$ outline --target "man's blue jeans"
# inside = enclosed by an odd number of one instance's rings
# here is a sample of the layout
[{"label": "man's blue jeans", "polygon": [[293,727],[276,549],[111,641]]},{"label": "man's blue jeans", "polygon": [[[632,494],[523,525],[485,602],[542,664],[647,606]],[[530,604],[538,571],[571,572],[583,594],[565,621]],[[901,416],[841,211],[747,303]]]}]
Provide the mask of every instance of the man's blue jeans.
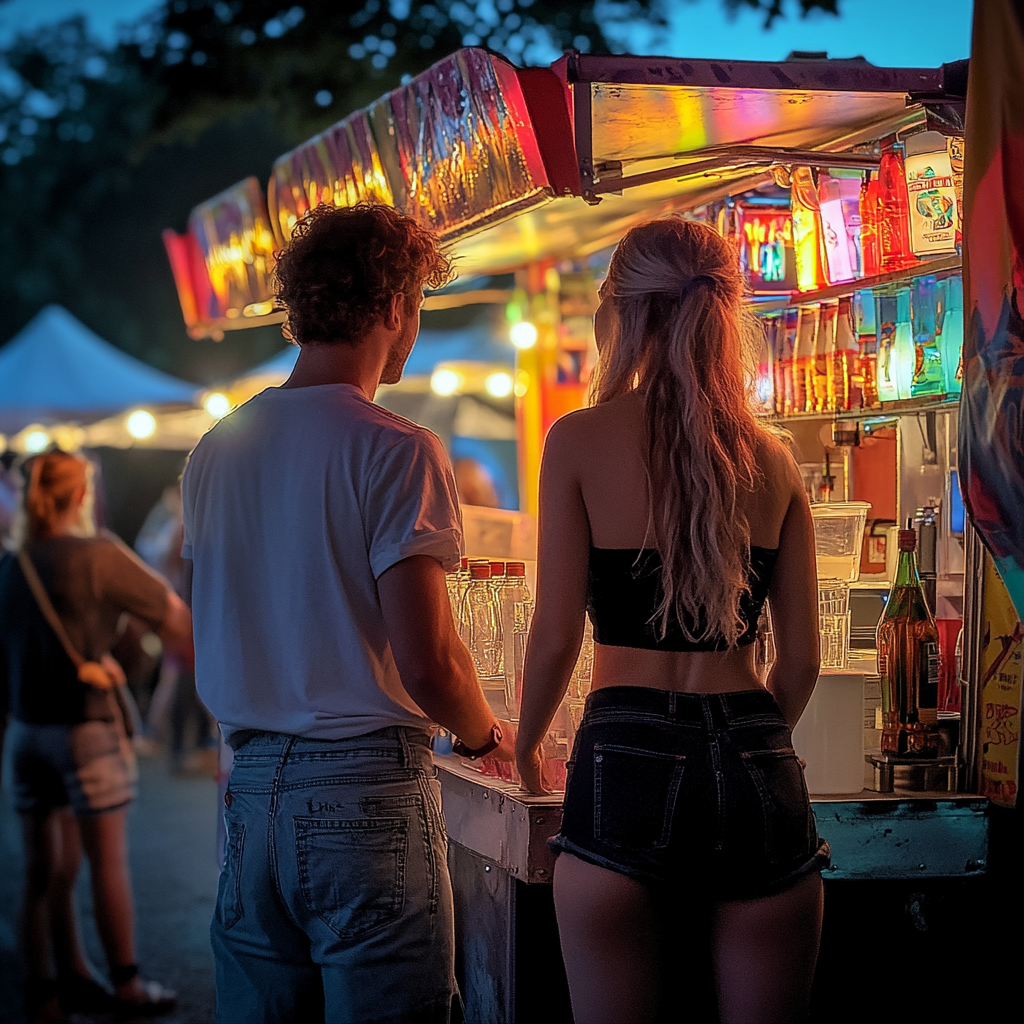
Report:
[{"label": "man's blue jeans", "polygon": [[236,751],[225,798],[226,847],[211,935],[216,964],[217,1024],[316,1022],[331,1024],[447,1024],[454,990],[454,922],[440,795],[426,732],[393,726],[351,740],[313,740],[272,733],[258,733]]}]

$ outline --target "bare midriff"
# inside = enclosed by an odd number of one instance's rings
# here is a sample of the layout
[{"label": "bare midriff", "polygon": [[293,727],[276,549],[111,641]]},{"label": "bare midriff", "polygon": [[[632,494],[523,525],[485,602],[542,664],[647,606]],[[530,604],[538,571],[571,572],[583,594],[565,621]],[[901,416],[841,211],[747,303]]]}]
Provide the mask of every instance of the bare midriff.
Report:
[{"label": "bare midriff", "polygon": [[595,642],[592,681],[592,690],[613,686],[634,686],[687,693],[723,693],[764,688],[755,666],[753,644],[724,651],[661,651],[638,648],[608,646]]}]

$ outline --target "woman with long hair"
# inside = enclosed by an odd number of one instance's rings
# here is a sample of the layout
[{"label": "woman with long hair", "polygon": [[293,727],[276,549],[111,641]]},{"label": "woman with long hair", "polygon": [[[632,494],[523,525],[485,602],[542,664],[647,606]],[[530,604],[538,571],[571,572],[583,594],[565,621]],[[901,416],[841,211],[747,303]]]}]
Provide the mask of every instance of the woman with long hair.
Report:
[{"label": "woman with long hair", "polygon": [[[91,465],[82,457],[53,449],[27,461],[21,511],[15,526],[15,548],[0,556],[0,701],[9,712],[3,755],[3,780],[21,817],[25,856],[25,878],[20,930],[29,1020],[56,1023],[75,1011],[161,1012],[174,1006],[174,994],[139,976],[135,960],[133,903],[127,856],[126,815],[134,790],[134,769],[112,687],[124,679],[108,652],[126,611],[147,623],[169,647],[186,654],[191,650],[191,619],[187,608],[165,582],[112,535],[96,535],[91,508]],[[72,891],[83,847],[90,862],[95,916],[115,992],[111,999],[95,982],[79,947]]]},{"label": "woman with long hair", "polygon": [[[781,1024],[805,1019],[818,949],[827,845],[819,840],[791,733],[817,681],[819,649],[812,521],[799,470],[784,445],[757,421],[751,409],[748,355],[754,337],[736,254],[718,234],[702,225],[673,217],[640,225],[625,235],[612,258],[594,324],[599,357],[591,407],[557,420],[547,437],[541,473],[537,601],[526,661],[517,755],[524,786],[544,792],[539,745],[561,700],[581,645],[585,612],[592,621],[595,639],[592,686],[571,758],[554,877],[555,906],[576,1024],[686,1018],[686,990],[678,991],[680,965],[669,956],[675,938],[707,922],[719,1017],[731,1024]],[[755,665],[754,644],[760,614],[769,596],[778,659],[764,683]]]}]

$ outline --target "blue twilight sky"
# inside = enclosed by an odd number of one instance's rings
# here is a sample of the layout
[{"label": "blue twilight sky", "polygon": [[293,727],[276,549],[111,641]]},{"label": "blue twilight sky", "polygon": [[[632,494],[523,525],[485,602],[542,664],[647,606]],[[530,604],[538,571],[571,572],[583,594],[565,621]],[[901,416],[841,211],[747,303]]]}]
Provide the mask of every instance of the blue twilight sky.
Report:
[{"label": "blue twilight sky", "polygon": [[[785,0],[786,17],[777,20],[770,32],[762,30],[763,17],[746,8],[729,17],[721,0],[664,0],[672,24],[667,34],[658,38],[642,26],[622,40],[631,52],[659,53],[673,56],[757,60],[781,60],[792,50],[825,50],[833,57],[863,56],[878,66],[934,66],[969,55],[972,0],[932,0],[925,6],[905,0],[839,0],[839,18],[818,12],[801,19],[797,0]],[[95,34],[107,42],[115,40],[118,25],[135,19],[156,7],[154,0],[0,0],[0,47],[18,30],[85,12]]]}]

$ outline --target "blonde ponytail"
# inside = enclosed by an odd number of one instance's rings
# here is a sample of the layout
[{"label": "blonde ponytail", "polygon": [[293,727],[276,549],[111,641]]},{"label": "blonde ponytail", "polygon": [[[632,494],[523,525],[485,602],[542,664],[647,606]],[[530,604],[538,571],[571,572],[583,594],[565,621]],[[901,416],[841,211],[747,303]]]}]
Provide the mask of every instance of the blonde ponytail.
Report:
[{"label": "blonde ponytail", "polygon": [[648,529],[662,560],[662,596],[652,620],[663,636],[674,618],[690,641],[698,642],[723,636],[731,647],[746,628],[739,614],[741,597],[748,591],[749,527],[738,500],[740,490],[753,488],[758,476],[756,450],[762,428],[752,413],[750,355],[756,326],[743,304],[744,283],[733,248],[711,228],[676,217],[645,223],[631,230],[614,251],[604,289],[614,304],[613,325],[592,386],[592,403],[599,404],[638,388],[643,395],[650,508]]}]

